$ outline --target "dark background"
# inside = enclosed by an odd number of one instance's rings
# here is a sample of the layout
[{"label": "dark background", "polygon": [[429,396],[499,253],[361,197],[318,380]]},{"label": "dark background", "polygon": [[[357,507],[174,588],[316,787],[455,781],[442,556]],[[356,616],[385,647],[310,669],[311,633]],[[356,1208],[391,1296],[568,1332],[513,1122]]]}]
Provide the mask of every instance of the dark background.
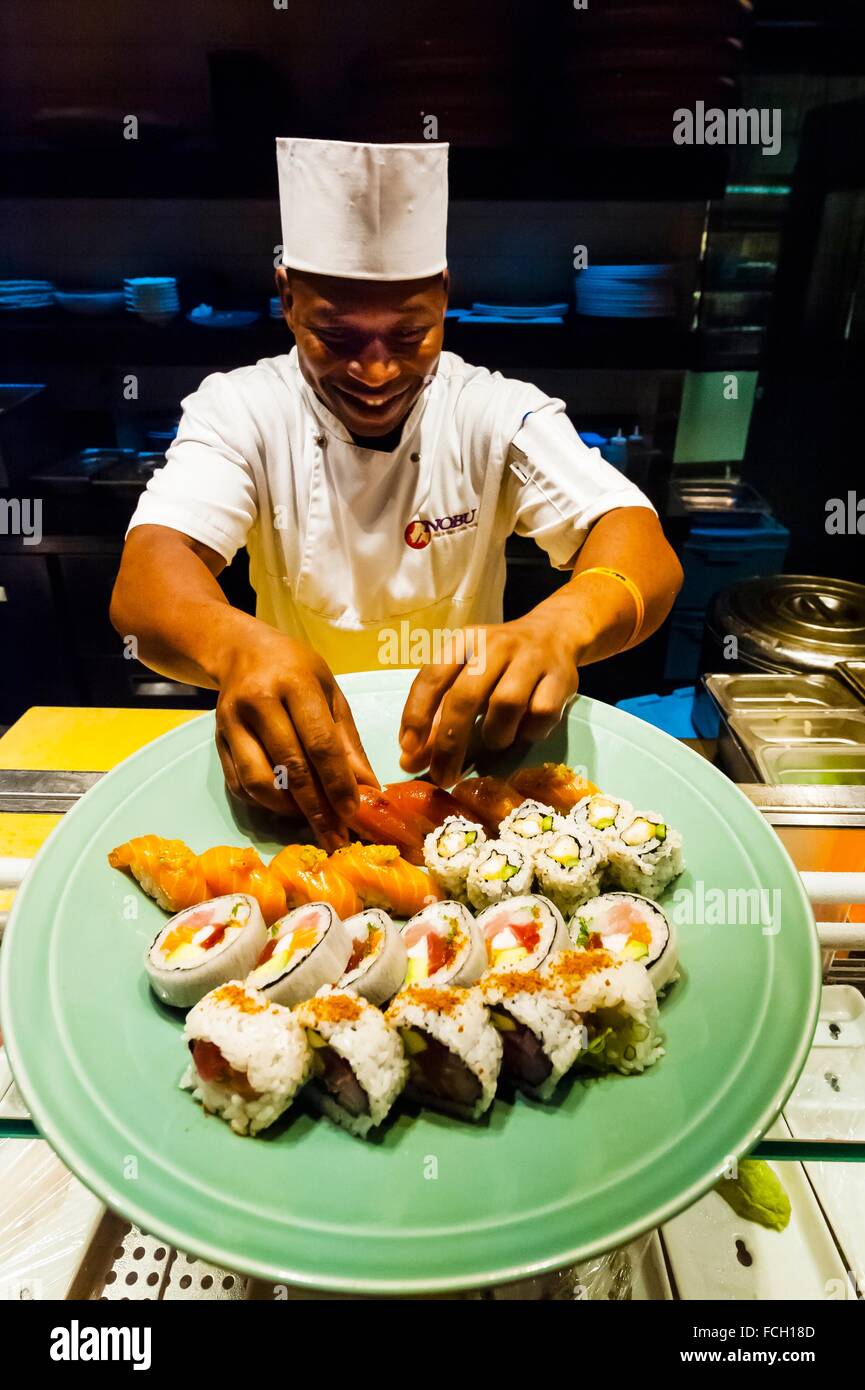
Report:
[{"label": "dark background", "polygon": [[[50,279],[59,289],[120,289],[124,276],[172,274],[179,280],[182,313],[164,327],[144,324],[132,313],[89,319],[54,309],[2,314],[0,446],[5,498],[41,498],[44,539],[37,547],[0,533],[0,637],[9,656],[0,719],[7,723],[31,703],[134,704],[211,702],[129,663],[106,618],[124,528],[144,480],[127,460],[100,479],[76,455],[98,446],[161,452],[179,415],[179,401],[205,375],[290,349],[288,329],[267,319],[279,225],[273,138],[287,134],[378,140],[421,140],[430,114],[451,146],[450,258],[454,304],[574,302],[572,247],[585,243],[594,262],[660,262],[675,265],[675,312],[663,319],[568,317],[556,327],[449,323],[445,347],[563,397],[580,431],[642,433],[626,465],[656,501],[679,548],[689,532],[670,482],[694,472],[741,476],[756,485],[791,534],[786,568],[862,578],[861,537],[826,538],[824,500],[861,485],[860,400],[863,363],[865,162],[863,6],[850,3],[594,0],[581,12],[568,0],[441,0],[433,7],[364,0],[288,0],[284,10],[267,0],[152,0],[146,5],[33,0],[3,7],[0,95],[0,240],[4,277]],[[686,381],[710,372],[760,373],[745,449],[701,460],[674,458]],[[674,146],[672,112],[702,99],[709,106],[779,107],[784,141],[775,158],[752,148]],[[608,699],[672,687],[696,676],[694,652],[671,648],[668,629],[636,652],[585,672],[584,689]],[[526,610],[560,580],[533,546],[510,547],[507,617]],[[184,316],[201,302],[261,313],[252,328],[207,332]],[[671,626],[697,647],[705,606],[684,603]],[[241,556],[223,581],[233,601],[252,606]],[[138,140],[123,140],[123,119],[137,116]],[[125,399],[128,377],[137,378],[137,400]],[[712,454],[712,425],[698,427]],[[21,383],[44,388],[22,400]]]}]

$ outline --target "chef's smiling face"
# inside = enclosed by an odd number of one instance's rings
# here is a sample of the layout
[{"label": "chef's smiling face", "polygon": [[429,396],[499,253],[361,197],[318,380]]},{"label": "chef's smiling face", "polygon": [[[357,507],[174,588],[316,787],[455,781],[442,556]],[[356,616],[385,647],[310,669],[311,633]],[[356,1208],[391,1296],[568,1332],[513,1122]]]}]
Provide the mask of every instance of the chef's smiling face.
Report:
[{"label": "chef's smiling face", "polygon": [[420,280],[394,282],[362,281],[304,274],[279,267],[276,278],[286,320],[295,335],[300,366],[306,381],[352,435],[362,438],[379,438],[397,429],[435,371],[442,346],[447,293],[447,272]]}]

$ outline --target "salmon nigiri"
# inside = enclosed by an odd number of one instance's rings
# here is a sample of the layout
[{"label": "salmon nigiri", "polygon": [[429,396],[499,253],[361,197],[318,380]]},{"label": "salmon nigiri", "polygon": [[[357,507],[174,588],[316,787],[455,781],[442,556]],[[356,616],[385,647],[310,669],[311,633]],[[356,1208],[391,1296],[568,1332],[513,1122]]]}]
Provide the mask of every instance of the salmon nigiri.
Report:
[{"label": "salmon nigiri", "polygon": [[428,781],[418,779],[385,785],[384,790],[388,799],[407,820],[416,823],[418,829],[424,836],[440,826],[448,816],[463,815],[464,809],[448,792]]},{"label": "salmon nigiri", "polygon": [[257,899],[267,926],[284,915],[287,909],[285,891],[280,879],[266,866],[254,849],[225,846],[218,846],[205,851],[199,858],[206,879],[208,892],[205,896],[214,897],[235,893],[244,893]]},{"label": "salmon nigiri", "polygon": [[346,823],[355,833],[376,844],[397,846],[402,856],[412,864],[423,865],[423,844],[424,834],[419,825],[404,814],[384,791],[365,785],[358,785],[359,804],[357,811]]},{"label": "salmon nigiri", "polygon": [[463,780],[454,787],[451,794],[460,805],[462,815],[469,814],[470,818],[481,822],[491,835],[496,836],[500,822],[527,799],[512,784],[503,779],[491,776],[479,776]]},{"label": "salmon nigiri", "polygon": [[165,910],[175,913],[198,904],[209,896],[205,876],[198,857],[183,841],[165,839],[155,835],[145,835],[130,840],[112,850],[107,858],[112,867],[130,871],[145,892]]},{"label": "salmon nigiri", "polygon": [[443,899],[444,893],[425,871],[407,862],[393,845],[364,845],[355,843],[335,851],[330,857],[330,862],[356,889],[365,907],[380,907],[399,917],[411,917],[431,901]]},{"label": "salmon nigiri", "polygon": [[328,902],[340,918],[345,919],[362,910],[363,904],[355,888],[329,860],[325,851],[314,845],[291,844],[285,847],[270,861],[270,870],[281,882],[285,891],[288,908],[292,909],[308,902]]},{"label": "salmon nigiri", "polygon": [[599,787],[567,765],[547,762],[538,767],[526,767],[513,774],[511,784],[523,797],[539,801],[565,814],[583,798],[598,792]]}]

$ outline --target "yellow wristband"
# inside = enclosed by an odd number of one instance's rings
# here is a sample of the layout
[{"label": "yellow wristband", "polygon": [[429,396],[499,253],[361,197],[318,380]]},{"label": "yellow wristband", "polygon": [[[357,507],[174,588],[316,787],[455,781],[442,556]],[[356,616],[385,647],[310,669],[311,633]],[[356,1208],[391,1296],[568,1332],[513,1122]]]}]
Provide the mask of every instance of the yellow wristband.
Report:
[{"label": "yellow wristband", "polygon": [[616,570],[602,566],[595,566],[578,572],[577,578],[595,574],[603,575],[619,582],[625,587],[633,600],[636,612],[635,624],[626,644],[629,645],[638,635],[642,628],[645,616],[645,606],[642,594],[636,584],[629,578]]}]

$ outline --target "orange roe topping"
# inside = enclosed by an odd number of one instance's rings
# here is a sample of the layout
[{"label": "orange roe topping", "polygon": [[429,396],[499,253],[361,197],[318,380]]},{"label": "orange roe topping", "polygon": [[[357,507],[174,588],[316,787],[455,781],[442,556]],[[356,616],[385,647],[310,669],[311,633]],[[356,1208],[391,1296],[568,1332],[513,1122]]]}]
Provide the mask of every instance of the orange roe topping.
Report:
[{"label": "orange roe topping", "polygon": [[577,985],[598,971],[614,967],[616,963],[611,955],[606,950],[590,950],[586,951],[566,951],[554,958],[549,967],[550,977],[564,986]]},{"label": "orange roe topping", "polygon": [[534,994],[545,991],[549,992],[552,986],[550,980],[546,979],[536,970],[522,972],[516,971],[490,972],[480,983],[485,994],[490,990],[496,990],[506,997],[523,993]]},{"label": "orange roe topping", "polygon": [[353,842],[348,845],[335,850],[332,856],[332,860],[338,867],[340,858],[359,859],[363,862],[380,866],[390,864],[401,857],[399,849],[393,845],[384,845],[380,844],[368,845],[357,842]]},{"label": "orange roe topping", "polygon": [[215,990],[212,996],[214,1002],[238,1009],[241,1012],[248,1014],[255,1014],[266,1011],[271,1007],[269,1001],[261,1002],[245,990],[242,986],[234,984],[226,984]]},{"label": "orange roe topping", "polygon": [[354,1022],[361,1016],[362,1007],[356,998],[347,994],[337,994],[318,998],[313,998],[305,1002],[303,1009],[304,1013],[310,1014],[319,1021],[334,1024],[342,1022]]},{"label": "orange roe topping", "polygon": [[453,1014],[465,1000],[469,991],[460,988],[428,987],[412,985],[400,992],[385,1017],[396,1016],[400,1010],[397,1006],[414,1004],[431,1012],[442,1014]]}]

